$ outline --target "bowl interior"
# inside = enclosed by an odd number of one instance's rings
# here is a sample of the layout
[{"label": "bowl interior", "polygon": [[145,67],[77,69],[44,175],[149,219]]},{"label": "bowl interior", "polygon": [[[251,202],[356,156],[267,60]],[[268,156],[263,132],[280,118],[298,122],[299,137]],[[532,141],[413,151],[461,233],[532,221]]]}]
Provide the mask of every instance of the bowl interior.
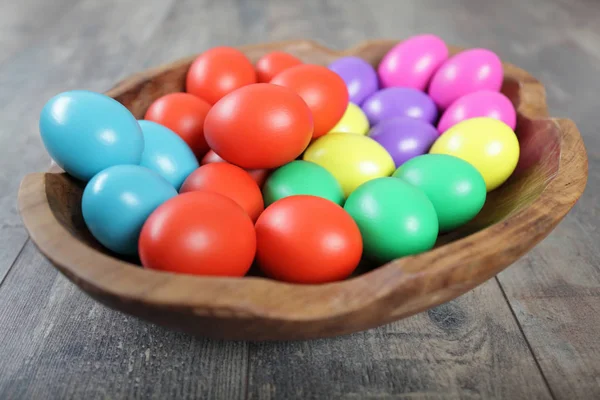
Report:
[{"label": "bowl interior", "polygon": [[[505,65],[505,75],[502,91],[513,103],[518,112],[516,133],[520,143],[520,158],[515,172],[504,185],[489,194],[484,207],[477,217],[459,229],[440,236],[435,246],[438,247],[459,239],[502,221],[535,201],[557,173],[560,159],[560,137],[557,126],[552,120],[542,118],[536,119],[523,89],[527,82],[539,85],[532,77],[512,66]],[[163,67],[142,73],[123,81],[108,93],[126,106],[139,119],[143,118],[146,110],[155,99],[167,93],[185,91],[185,75],[193,57]],[[88,231],[82,217],[80,205],[84,184],[62,173],[58,174],[46,174],[46,193],[50,207],[56,218],[71,234],[98,251],[138,265],[140,260],[128,259],[113,254],[98,243]],[[295,42],[291,44],[277,44],[249,47],[243,49],[253,62],[263,55],[275,49],[287,51],[297,56],[305,62],[326,65],[341,56],[356,55],[376,66],[385,53],[393,46],[394,42],[384,42],[345,53],[336,53],[310,43]],[[359,275],[375,267],[365,262],[356,270],[355,275]],[[253,268],[250,275],[261,275],[257,268]],[[452,48],[451,54],[460,50]],[[534,110],[541,113],[546,110]]]}]

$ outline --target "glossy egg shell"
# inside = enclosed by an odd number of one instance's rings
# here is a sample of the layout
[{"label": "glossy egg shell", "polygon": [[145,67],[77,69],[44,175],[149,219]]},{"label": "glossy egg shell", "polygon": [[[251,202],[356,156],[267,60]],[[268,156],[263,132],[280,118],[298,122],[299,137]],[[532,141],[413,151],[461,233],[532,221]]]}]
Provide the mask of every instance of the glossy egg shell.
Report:
[{"label": "glossy egg shell", "polygon": [[[270,174],[271,170],[267,169],[246,169],[246,170],[259,186],[262,187],[265,181]],[[202,165],[213,163],[217,163],[221,162],[226,163],[226,161],[218,155],[211,149],[202,159],[200,163]]]},{"label": "glossy egg shell", "polygon": [[370,130],[369,136],[383,146],[392,157],[396,166],[397,167],[414,157],[427,153],[432,145],[439,136],[435,127],[428,123],[418,119],[407,117],[393,117],[395,118],[385,119]]},{"label": "glossy egg shell", "polygon": [[415,89],[394,87],[380,90],[366,99],[362,106],[364,112],[372,126],[386,119],[394,117],[408,117],[420,119],[432,124],[437,118],[438,113],[436,105],[433,101],[427,94]]},{"label": "glossy egg shell", "polygon": [[500,120],[514,130],[516,126],[516,122],[517,118],[516,111],[511,101],[503,94],[499,92],[487,90],[483,90],[468,94],[454,101],[443,114],[438,123],[438,130],[441,134],[458,123],[465,120],[477,117],[488,117]]},{"label": "glossy egg shell", "polygon": [[145,145],[140,165],[148,168],[158,173],[178,190],[188,175],[199,167],[198,161],[190,148],[183,139],[171,130],[161,125],[151,121],[141,120],[139,124],[143,132]]},{"label": "glossy egg shell", "polygon": [[488,192],[495,189],[507,180],[515,169],[518,162],[520,151],[518,139],[509,126],[498,120],[486,117],[476,117],[456,124],[439,137],[430,149],[430,154],[446,154],[458,157],[472,164],[484,178]]},{"label": "glossy egg shell", "polygon": [[414,36],[394,46],[384,57],[381,61],[378,67],[378,74],[382,87],[409,87],[420,90],[425,90],[430,80],[441,64],[447,60],[448,56],[448,49],[444,41],[440,38],[431,34],[420,35]]},{"label": "glossy egg shell", "polygon": [[266,181],[263,188],[263,194],[266,207],[280,199],[294,195],[311,195],[321,197],[329,200],[337,204],[342,205],[344,201],[344,195],[341,186],[332,174],[323,167],[317,164],[311,162],[300,160],[296,160],[279,168],[272,173]]},{"label": "glossy egg shell", "polygon": [[186,92],[195,95],[213,105],[225,95],[241,87],[252,84],[257,82],[257,76],[253,65],[243,52],[235,48],[226,46],[220,46],[211,48],[198,56],[191,65],[186,76]]},{"label": "glossy egg shell", "polygon": [[168,272],[194,275],[242,277],[246,274],[252,264],[256,251],[256,236],[254,225],[249,217],[240,206],[230,199],[217,193],[204,191],[198,191],[181,194],[169,200],[156,209],[144,224],[139,241],[139,253],[142,264],[145,268]]},{"label": "glossy egg shell", "polygon": [[486,187],[484,179],[475,167],[460,158],[443,154],[426,154],[414,158],[403,164],[392,176],[400,178],[423,191],[432,203],[438,216],[439,228],[441,232],[446,232],[457,228],[466,223],[476,216],[484,205],[486,197]]},{"label": "glossy egg shell", "polygon": [[445,109],[451,105],[454,101],[463,96],[470,93],[482,90],[486,90],[499,91],[503,81],[503,67],[500,58],[490,50],[477,48],[463,51],[449,59],[437,70],[430,83],[428,92],[439,108]]},{"label": "glossy egg shell", "polygon": [[204,122],[207,114],[211,107],[209,103],[193,95],[186,93],[171,93],[158,98],[150,105],[145,114],[144,119],[158,123],[172,130],[184,140],[195,154],[198,159],[202,157],[208,152],[209,148],[204,136]]},{"label": "glossy egg shell", "polygon": [[361,134],[366,135],[369,130],[369,122],[366,116],[360,107],[350,101],[344,114],[337,124],[332,128],[330,132],[343,132]]},{"label": "glossy egg shell", "polygon": [[94,176],[85,187],[82,198],[82,215],[87,227],[95,238],[103,245],[114,252],[119,254],[133,256],[137,254],[139,234],[145,221],[156,208],[166,201],[176,196],[177,192],[172,185],[157,173],[147,168],[135,165],[117,165],[106,169]]},{"label": "glossy egg shell", "polygon": [[341,118],[346,110],[349,99],[349,95],[345,83],[339,75],[327,68],[319,65],[309,64],[303,64],[287,69],[275,77],[271,82],[273,84],[283,86],[294,90],[304,101],[308,106],[312,114],[314,126],[313,138],[317,138],[329,132]]},{"label": "glossy egg shell", "polygon": [[344,208],[357,223],[363,238],[364,253],[367,258],[380,262],[387,262],[404,256],[416,254],[429,250],[434,246],[438,233],[438,221],[434,206],[422,191],[399,179],[390,177],[385,177],[369,181],[357,188],[347,199]]},{"label": "glossy egg shell", "polygon": [[211,108],[206,118],[204,127],[206,140],[215,153],[228,162],[247,169],[268,169],[278,167],[297,158],[305,149],[311,140],[313,132],[313,119],[310,109],[301,97],[292,89],[272,84],[261,83],[243,87],[227,95]]},{"label": "glossy egg shell", "polygon": [[279,200],[267,208],[256,223],[257,245],[257,263],[266,275],[278,280],[306,284],[318,284],[337,281],[348,277],[358,265],[362,252],[362,240],[360,232],[356,224],[343,208],[332,202],[319,197],[304,195],[296,195]]},{"label": "glossy egg shell", "polygon": [[357,105],[361,105],[364,100],[379,89],[379,83],[376,71],[371,64],[361,58],[354,56],[342,57],[331,63],[328,67],[342,78],[346,84],[349,95],[349,100]]},{"label": "glossy egg shell", "polygon": [[376,178],[390,176],[395,170],[394,161],[387,151],[377,142],[366,136],[348,133],[331,133],[314,141],[304,153],[303,159],[320,165],[329,171],[341,185],[345,197],[363,183]]},{"label": "glossy egg shell", "polygon": [[283,71],[294,66],[302,64],[302,61],[296,57],[288,53],[281,51],[274,51],[265,55],[258,60],[255,65],[258,81],[260,83],[268,83],[277,75]]},{"label": "glossy egg shell", "polygon": [[44,146],[53,160],[64,170],[72,176],[80,180],[87,181],[102,170],[115,165],[126,164],[139,164],[144,148],[142,131],[136,119],[127,108],[117,101],[100,93],[76,90],[61,93],[51,98],[43,107],[39,121],[39,129]]},{"label": "glossy egg shell", "polygon": [[234,165],[227,163],[211,163],[202,166],[190,174],[185,181],[181,188],[180,193],[184,193],[194,191],[208,191],[218,193],[232,199],[244,209],[253,221],[257,221],[256,220],[264,208],[263,198],[259,187],[252,177],[244,170]]}]

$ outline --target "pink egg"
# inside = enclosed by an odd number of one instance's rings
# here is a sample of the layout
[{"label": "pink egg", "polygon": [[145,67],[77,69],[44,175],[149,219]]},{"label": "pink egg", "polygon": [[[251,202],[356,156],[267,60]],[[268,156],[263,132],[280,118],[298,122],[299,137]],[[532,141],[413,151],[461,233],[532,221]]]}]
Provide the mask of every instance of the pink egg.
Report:
[{"label": "pink egg", "polygon": [[431,78],[436,71],[448,57],[448,50],[446,45],[443,40],[434,35],[427,34],[412,37],[396,45],[387,53],[379,64],[378,71],[380,82],[383,87],[409,87],[424,91]]},{"label": "pink egg", "polygon": [[488,90],[483,90],[468,94],[459,98],[450,105],[443,114],[438,124],[438,131],[440,134],[444,132],[461,121],[477,117],[488,117],[500,120],[514,130],[516,126],[516,111],[510,99],[503,94],[499,92]]},{"label": "pink egg", "polygon": [[486,49],[471,49],[462,52],[447,60],[437,71],[431,80],[428,92],[439,108],[446,109],[452,102],[465,95],[476,91],[485,90],[499,91],[501,87],[503,79],[503,69],[502,64],[498,56],[494,53]]}]

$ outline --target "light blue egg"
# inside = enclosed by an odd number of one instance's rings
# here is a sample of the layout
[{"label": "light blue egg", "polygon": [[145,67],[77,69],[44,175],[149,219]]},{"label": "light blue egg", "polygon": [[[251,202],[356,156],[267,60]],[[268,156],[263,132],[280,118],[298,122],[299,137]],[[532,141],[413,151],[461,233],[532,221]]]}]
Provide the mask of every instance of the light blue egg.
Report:
[{"label": "light blue egg", "polygon": [[119,165],[105,169],[93,177],[85,187],[82,199],[82,212],[85,223],[92,234],[101,244],[116,253],[126,255],[136,255],[138,248],[138,240],[143,225],[152,212],[163,203],[178,194],[172,185],[157,173],[147,168],[134,165]]},{"label": "light blue egg", "polygon": [[173,185],[175,189],[179,190],[187,176],[199,167],[199,163],[191,149],[183,139],[174,132],[166,127],[155,122],[144,120],[137,121],[142,129],[145,144],[140,165],[157,172]]},{"label": "light blue egg", "polygon": [[39,127],[42,140],[49,154],[61,168],[77,179],[87,181],[99,172],[111,166],[123,164],[139,164],[144,147],[143,135],[136,119],[127,108],[117,101],[105,95],[89,91],[76,90],[60,93],[49,100],[41,111]]}]

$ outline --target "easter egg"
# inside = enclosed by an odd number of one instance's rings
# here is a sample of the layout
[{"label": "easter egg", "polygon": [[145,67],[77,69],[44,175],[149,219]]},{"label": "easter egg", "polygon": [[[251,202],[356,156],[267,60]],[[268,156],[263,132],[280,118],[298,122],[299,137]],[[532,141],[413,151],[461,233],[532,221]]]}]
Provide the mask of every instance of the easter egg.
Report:
[{"label": "easter egg", "polygon": [[416,89],[392,87],[380,90],[372,95],[364,101],[362,108],[372,126],[377,124],[385,119],[402,116],[414,118],[423,120],[429,123],[433,123],[437,117],[437,109],[435,104],[431,98],[426,94]]},{"label": "easter egg", "polygon": [[457,99],[467,94],[482,90],[500,91],[503,79],[503,68],[500,58],[494,53],[485,49],[471,49],[462,52],[447,60],[437,71],[431,80],[428,91],[430,96],[441,109],[445,109]]},{"label": "easter egg", "polygon": [[144,119],[158,123],[172,130],[184,140],[195,154],[197,158],[201,158],[209,149],[204,136],[204,122],[207,114],[211,107],[207,102],[188,93],[172,93],[163,96],[154,101],[147,110]]},{"label": "easter egg", "polygon": [[259,267],[268,276],[282,281],[306,284],[317,284],[337,281],[348,277],[358,265],[362,252],[362,239],[357,225],[341,206],[322,198],[305,195],[297,195],[284,198],[270,205],[256,222],[257,248],[256,256]]},{"label": "easter egg", "polygon": [[364,135],[368,133],[369,127],[369,122],[366,116],[363,112],[360,107],[350,101],[344,114],[337,124],[331,129],[331,132],[344,132],[360,134]]},{"label": "easter egg", "polygon": [[334,72],[323,66],[308,64],[303,64],[285,70],[272,79],[271,83],[289,88],[298,93],[308,106],[312,114],[314,123],[314,130],[313,137],[317,138],[329,132],[341,118],[346,110],[349,99],[348,91],[343,80]]},{"label": "easter egg", "polygon": [[460,122],[449,129],[437,139],[430,149],[430,154],[446,154],[458,157],[472,164],[484,178],[488,192],[498,187],[508,179],[516,167],[520,152],[518,139],[510,127],[499,120],[487,117],[478,117]]},{"label": "easter egg", "polygon": [[209,191],[218,193],[232,199],[244,209],[254,222],[263,210],[264,206],[261,191],[257,184],[246,171],[234,165],[227,163],[212,163],[200,167],[189,175],[181,187],[180,193],[184,193],[192,191]]},{"label": "easter egg", "polygon": [[455,100],[442,115],[438,124],[438,130],[441,134],[461,121],[477,117],[488,117],[500,120],[514,130],[516,126],[516,111],[511,101],[503,94],[497,91],[483,90],[468,94]]},{"label": "easter egg", "polygon": [[51,158],[65,171],[79,180],[87,181],[99,172],[111,166],[122,164],[139,164],[144,147],[144,142],[142,132],[136,119],[127,108],[117,101],[103,94],[88,91],[76,90],[61,93],[51,98],[44,106],[40,114],[39,127],[42,141]]},{"label": "easter egg", "polygon": [[379,89],[379,84],[377,74],[373,66],[366,61],[356,56],[342,57],[331,63],[328,67],[342,78],[346,85],[349,95],[349,100],[355,104],[361,105],[364,100]]},{"label": "easter egg", "polygon": [[289,196],[298,195],[311,195],[324,198],[338,204],[342,205],[344,201],[344,195],[341,186],[332,174],[320,165],[310,162],[300,160],[296,160],[281,167],[274,171],[265,182],[263,189],[263,193],[265,206],[268,206],[276,201]]},{"label": "easter egg", "polygon": [[438,131],[430,124],[424,121],[418,119],[407,117],[393,117],[395,118],[385,119],[370,130],[369,136],[383,146],[392,157],[397,168],[405,162],[414,157],[427,153],[432,145],[438,137]]},{"label": "easter egg", "polygon": [[191,65],[186,76],[186,91],[204,100],[213,105],[224,96],[236,89],[257,82],[257,78],[254,67],[247,57],[239,50],[231,47],[223,46],[212,48],[203,53],[196,58]]},{"label": "easter egg", "polygon": [[426,154],[414,158],[408,161],[395,171],[393,177],[400,178],[423,191],[427,196],[435,208],[438,219],[440,232],[445,232],[455,229],[466,223],[476,216],[483,206],[486,198],[486,186],[482,176],[475,167],[460,158],[443,154]]},{"label": "easter egg", "polygon": [[294,66],[302,64],[302,61],[290,54],[282,51],[273,51],[260,58],[256,63],[256,70],[258,82],[263,83],[268,83],[277,75],[283,71]]},{"label": "easter egg", "polygon": [[240,277],[248,273],[256,252],[256,233],[251,219],[238,204],[224,196],[214,192],[196,191],[182,194],[165,202],[153,212],[144,225],[139,239],[139,252],[141,263],[145,268],[162,271],[195,275]]},{"label": "easter egg", "polygon": [[247,169],[266,169],[278,167],[297,158],[305,149],[311,140],[313,129],[313,121],[310,109],[301,97],[291,89],[273,84],[260,83],[243,87],[227,95],[211,108],[206,118],[204,129],[207,142],[217,155],[231,163]]},{"label": "easter egg", "polygon": [[142,120],[138,121],[143,133],[145,146],[140,163],[141,166],[146,167],[158,173],[178,190],[188,175],[198,168],[199,164],[194,154],[188,145],[179,136],[169,129],[161,125],[151,121]]},{"label": "easter egg", "polygon": [[387,262],[405,256],[417,254],[431,249],[435,244],[438,233],[438,222],[435,208],[424,192],[404,181],[393,177],[384,177],[367,182],[356,189],[347,199],[344,208],[351,216],[359,227],[363,240],[364,253],[367,258],[380,262]]},{"label": "easter egg", "polygon": [[383,58],[378,67],[378,76],[383,87],[408,87],[420,90],[422,91],[426,89],[429,82],[433,75],[443,62],[447,61],[448,55],[448,50],[444,41],[440,38],[431,34],[425,34],[412,37],[395,45]]},{"label": "easter egg", "polygon": [[371,138],[362,135],[346,133],[331,133],[316,140],[308,147],[303,156],[303,160],[313,162],[323,167],[331,173],[341,185],[346,198],[355,188],[372,179],[391,175],[396,169],[392,158],[382,146]]},{"label": "easter egg", "polygon": [[[249,169],[251,170],[246,170],[259,186],[262,187],[265,181],[270,174],[270,170],[266,169]],[[200,163],[202,165],[208,164],[210,163],[227,162],[219,156],[211,149],[202,159]]]},{"label": "easter egg", "polygon": [[95,175],[87,184],[83,192],[81,209],[84,221],[90,232],[102,245],[118,254],[133,256],[137,254],[139,234],[145,221],[156,208],[166,201],[176,196],[177,192],[172,185],[157,173],[147,168],[135,165],[118,165],[107,168]]}]

